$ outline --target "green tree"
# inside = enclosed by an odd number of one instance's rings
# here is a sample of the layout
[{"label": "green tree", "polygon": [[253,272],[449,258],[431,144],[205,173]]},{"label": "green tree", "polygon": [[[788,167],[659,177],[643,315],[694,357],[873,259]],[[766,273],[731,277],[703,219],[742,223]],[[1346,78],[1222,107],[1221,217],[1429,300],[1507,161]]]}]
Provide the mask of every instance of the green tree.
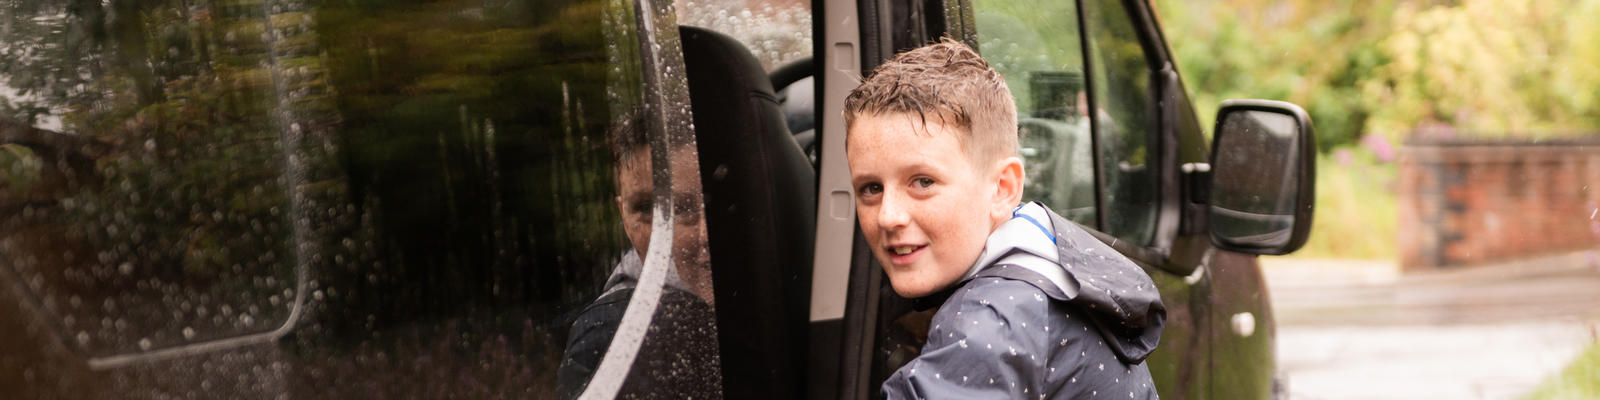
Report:
[{"label": "green tree", "polygon": [[1208,124],[1219,101],[1231,98],[1260,98],[1284,100],[1305,106],[1316,124],[1321,149],[1328,150],[1351,144],[1367,133],[1381,134],[1393,141],[1405,141],[1414,131],[1443,129],[1465,135],[1496,137],[1548,137],[1595,130],[1600,124],[1596,109],[1600,78],[1593,65],[1600,62],[1600,48],[1592,38],[1600,32],[1591,22],[1600,18],[1600,0],[1507,2],[1484,0],[1441,2],[1413,0],[1365,0],[1333,3],[1298,0],[1220,0],[1196,2],[1156,0],[1157,10],[1202,117]]},{"label": "green tree", "polygon": [[1382,50],[1392,58],[1364,83],[1363,93],[1374,116],[1367,127],[1370,131],[1401,139],[1420,127],[1438,126],[1458,134],[1480,137],[1551,137],[1594,128],[1600,123],[1590,106],[1600,85],[1593,70],[1600,57],[1588,35],[1597,33],[1591,22],[1600,17],[1600,1],[1589,0],[1576,2],[1545,0],[1514,2],[1467,0],[1452,6],[1402,5],[1392,23],[1392,32],[1382,43]]}]

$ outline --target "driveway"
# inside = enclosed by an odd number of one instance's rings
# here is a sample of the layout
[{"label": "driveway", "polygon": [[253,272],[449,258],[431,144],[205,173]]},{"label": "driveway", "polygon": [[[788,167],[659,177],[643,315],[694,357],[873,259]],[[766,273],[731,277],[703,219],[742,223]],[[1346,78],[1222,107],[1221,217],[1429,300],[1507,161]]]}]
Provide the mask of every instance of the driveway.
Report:
[{"label": "driveway", "polygon": [[1589,251],[1494,264],[1401,275],[1392,263],[1262,258],[1277,317],[1279,365],[1287,376],[1292,399],[1513,399],[1528,393],[1547,376],[1557,372],[1600,336],[1600,268]]}]

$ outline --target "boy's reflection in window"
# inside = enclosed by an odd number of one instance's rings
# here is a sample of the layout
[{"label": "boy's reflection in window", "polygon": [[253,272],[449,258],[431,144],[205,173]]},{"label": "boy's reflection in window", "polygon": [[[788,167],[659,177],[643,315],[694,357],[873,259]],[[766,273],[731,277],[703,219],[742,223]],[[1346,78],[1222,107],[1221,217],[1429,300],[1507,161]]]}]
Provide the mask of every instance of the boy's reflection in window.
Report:
[{"label": "boy's reflection in window", "polygon": [[[701,209],[700,180],[693,142],[674,144],[670,157],[674,196],[673,254],[658,307],[643,343],[618,397],[670,398],[721,398],[721,385],[710,264]],[[633,248],[623,255],[604,285],[601,295],[579,313],[570,329],[567,346],[559,372],[558,392],[560,399],[576,398],[592,376],[616,332],[642,271],[652,232],[652,212],[654,205],[651,150],[642,112],[634,112],[614,125],[608,134],[615,163],[614,173],[619,193],[616,200],[623,219],[624,230]]]}]

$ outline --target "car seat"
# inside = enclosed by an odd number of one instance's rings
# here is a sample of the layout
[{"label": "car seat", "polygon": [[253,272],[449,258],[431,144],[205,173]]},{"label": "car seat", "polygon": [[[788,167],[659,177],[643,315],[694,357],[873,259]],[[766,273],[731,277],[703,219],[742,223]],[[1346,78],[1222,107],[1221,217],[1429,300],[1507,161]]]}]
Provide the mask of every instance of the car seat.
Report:
[{"label": "car seat", "polygon": [[712,264],[720,352],[725,398],[797,398],[803,393],[807,325],[816,204],[815,172],[788,129],[767,74],[751,53],[735,39],[703,28],[683,26],[680,30],[701,169],[708,245]]}]

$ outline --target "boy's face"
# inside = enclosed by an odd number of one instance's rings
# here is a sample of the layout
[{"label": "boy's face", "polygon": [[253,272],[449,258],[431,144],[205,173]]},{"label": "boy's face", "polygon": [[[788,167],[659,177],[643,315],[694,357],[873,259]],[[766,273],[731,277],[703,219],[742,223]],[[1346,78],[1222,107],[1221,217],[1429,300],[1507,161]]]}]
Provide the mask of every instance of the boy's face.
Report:
[{"label": "boy's face", "polygon": [[[700,188],[699,176],[696,172],[697,162],[691,151],[673,152],[670,162],[674,179],[674,222],[673,257],[679,277],[698,296],[709,304],[714,304],[708,251],[706,244],[705,228],[701,213],[699,192]],[[650,150],[646,148],[626,153],[616,172],[620,195],[615,199],[621,211],[625,232],[642,261],[648,252],[652,229],[654,198]]]},{"label": "boy's face", "polygon": [[896,292],[907,298],[922,297],[946,288],[961,278],[980,254],[987,238],[997,224],[993,212],[997,201],[1013,201],[997,195],[1000,176],[989,165],[975,166],[956,136],[964,133],[929,119],[926,125],[916,116],[905,113],[857,117],[847,139],[847,154],[861,228],[873,252],[885,269]]}]

